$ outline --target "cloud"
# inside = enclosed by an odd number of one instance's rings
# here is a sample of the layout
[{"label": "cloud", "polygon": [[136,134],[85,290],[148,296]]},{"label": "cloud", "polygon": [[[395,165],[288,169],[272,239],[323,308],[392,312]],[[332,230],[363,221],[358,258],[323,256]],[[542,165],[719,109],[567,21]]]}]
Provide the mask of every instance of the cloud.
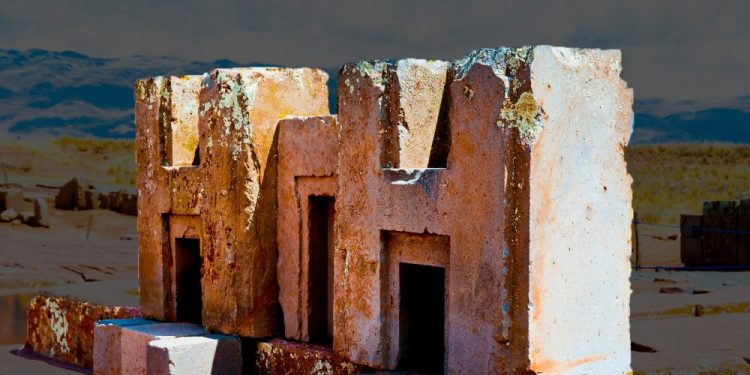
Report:
[{"label": "cloud", "polygon": [[37,48],[78,51],[95,56],[116,57],[138,54],[209,60],[228,58],[238,61],[257,61],[294,66],[336,66],[352,60],[392,57],[456,58],[474,48],[501,45],[547,44],[623,49],[624,75],[640,98],[666,98],[672,100],[720,101],[747,93],[750,82],[746,69],[750,64],[750,54],[746,47],[750,39],[750,24],[745,19],[750,12],[750,1],[666,1],[650,2],[566,1],[544,2],[531,0],[519,2],[437,0],[428,2],[393,0],[365,1],[248,1],[218,0],[210,2],[194,0],[176,1],[4,0],[0,21],[0,46],[7,48]]}]

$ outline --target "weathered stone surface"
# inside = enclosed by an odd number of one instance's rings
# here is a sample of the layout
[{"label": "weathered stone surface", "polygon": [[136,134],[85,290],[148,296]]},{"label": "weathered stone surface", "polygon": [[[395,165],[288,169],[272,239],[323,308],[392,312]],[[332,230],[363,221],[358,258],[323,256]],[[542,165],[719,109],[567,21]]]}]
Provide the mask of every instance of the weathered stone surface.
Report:
[{"label": "weathered stone surface", "polygon": [[61,209],[86,209],[86,202],[85,193],[87,189],[92,189],[93,187],[88,179],[76,177],[71,179],[64,185],[60,189],[55,198],[55,207]]},{"label": "weathered stone surface", "polygon": [[255,373],[262,374],[324,374],[345,375],[371,371],[372,369],[355,364],[336,354],[329,348],[323,346],[310,344],[287,341],[280,339],[271,339],[257,344],[255,367]]},{"label": "weathered stone surface", "polygon": [[23,191],[19,189],[12,188],[10,189],[0,189],[0,203],[2,206],[2,211],[9,209],[14,209],[16,212],[27,211],[33,208],[29,203],[25,201]]},{"label": "weathered stone surface", "polygon": [[123,196],[119,200],[120,205],[119,206],[119,212],[126,215],[136,216],[138,214],[137,205],[137,194],[125,194],[121,195]]},{"label": "weathered stone surface", "polygon": [[34,207],[34,212],[35,224],[44,227],[50,227],[50,216],[49,211],[48,204],[45,198],[41,197],[36,197],[33,199]]},{"label": "weathered stone surface", "polygon": [[37,353],[82,367],[91,367],[93,362],[94,332],[94,323],[98,320],[112,318],[127,318],[139,315],[139,309],[130,307],[115,307],[93,304],[64,297],[56,297],[42,294],[32,299],[27,309],[27,323],[26,346]]},{"label": "weathered stone surface", "polygon": [[[630,179],[624,167],[623,148],[629,137],[632,121],[632,93],[620,78],[620,52],[543,47],[476,51],[450,65],[424,61],[356,63],[343,67],[339,79],[339,122],[341,126],[336,204],[336,226],[334,350],[357,362],[381,368],[400,368],[401,355],[399,322],[400,264],[413,264],[443,268],[445,281],[444,370],[448,373],[515,373],[527,371],[550,373],[627,373],[630,356],[628,328],[630,225]],[[412,135],[434,139],[404,141],[403,119],[412,119],[409,128],[436,129]],[[408,160],[421,169],[392,169]],[[587,268],[586,277],[579,277],[581,264]],[[445,75],[435,72],[435,67],[449,70]]]},{"label": "weathered stone surface", "polygon": [[[176,316],[174,265],[168,218],[172,215],[188,216],[201,215],[199,234],[203,268],[201,280],[203,324],[216,331],[247,336],[268,336],[279,332],[278,312],[276,226],[277,123],[286,116],[311,116],[328,114],[326,75],[322,71],[311,69],[245,68],[239,69],[219,69],[204,77],[158,78],[140,81],[136,84],[137,160],[139,200],[139,271],[142,288],[141,303],[144,313],[155,318],[173,320]],[[196,158],[198,165],[170,165],[164,150],[175,150],[165,143],[192,138],[198,129]],[[197,111],[197,126],[186,125],[194,120]],[[193,134],[182,136],[174,132]],[[176,89],[181,95],[173,95]]]},{"label": "weathered stone surface", "polygon": [[[529,345],[531,368],[537,372],[602,373],[626,373],[630,365],[629,330],[630,265],[632,206],[631,178],[627,173],[623,152],[632,131],[632,91],[620,77],[621,61],[620,51],[583,50],[547,47],[536,47],[531,68],[531,89],[540,108],[542,129],[531,150],[530,177],[529,297],[531,308],[529,322]],[[588,271],[580,274],[581,266]]]},{"label": "weathered stone surface", "polygon": [[86,189],[84,192],[84,202],[83,209],[96,209],[100,208],[99,191],[95,189]]},{"label": "weathered stone surface", "polygon": [[10,208],[11,209],[6,209],[0,213],[0,221],[5,222],[9,222],[15,220],[18,216],[18,214],[14,209]]},{"label": "weathered stone surface", "polygon": [[205,335],[152,341],[147,350],[147,374],[153,375],[202,374],[208,375],[215,374],[242,374],[242,353],[241,340],[237,337],[222,335]]},{"label": "weathered stone surface", "polygon": [[[197,325],[186,323],[154,323],[156,324],[133,325],[121,327],[120,348],[120,355],[121,361],[119,370],[112,373],[135,374],[147,374],[147,356],[149,344],[155,340],[169,339],[180,337],[202,335],[208,333],[206,329]],[[116,363],[109,363],[105,368],[116,369]],[[109,358],[116,358],[116,355]]]},{"label": "weathered stone surface", "polygon": [[282,120],[279,125],[278,210],[277,238],[279,250],[278,270],[279,298],[284,315],[285,337],[306,341],[309,340],[308,318],[310,314],[309,297],[309,236],[309,196],[325,196],[334,197],[336,190],[336,171],[339,127],[334,116],[324,116]]},{"label": "weathered stone surface", "polygon": [[155,324],[155,321],[139,318],[132,318],[130,319],[110,319],[97,321],[94,328],[93,367],[94,374],[116,374],[121,372],[123,359],[121,345],[122,327],[150,324]]}]

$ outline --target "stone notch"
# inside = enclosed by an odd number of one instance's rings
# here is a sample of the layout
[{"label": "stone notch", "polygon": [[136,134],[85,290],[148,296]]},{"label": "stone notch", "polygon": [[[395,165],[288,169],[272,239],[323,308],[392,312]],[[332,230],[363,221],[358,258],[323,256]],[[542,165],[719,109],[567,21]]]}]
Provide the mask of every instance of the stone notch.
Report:
[{"label": "stone notch", "polygon": [[[620,51],[584,50],[543,46],[478,50],[451,64],[446,74],[422,74],[434,63],[382,61],[348,64],[341,69],[338,82],[340,134],[336,199],[335,293],[333,350],[353,361],[377,368],[412,370],[407,363],[411,309],[399,296],[412,294],[406,284],[418,266],[444,278],[424,290],[444,291],[444,298],[434,302],[443,309],[443,350],[434,353],[445,358],[431,370],[453,373],[628,373],[630,359],[628,318],[631,179],[625,169],[623,149],[630,136],[632,121],[632,91],[620,80]],[[393,136],[401,127],[401,119],[410,119],[409,129],[447,129],[438,143]],[[448,150],[443,168],[432,168],[426,155],[436,149]],[[419,81],[420,93],[403,90],[409,80]],[[418,113],[439,103],[438,115]],[[408,104],[429,98],[426,106]],[[398,69],[411,64],[417,68]]]},{"label": "stone notch", "polygon": [[[187,314],[213,331],[255,337],[272,336],[280,331],[276,265],[277,259],[276,236],[277,122],[286,116],[316,116],[328,114],[326,73],[314,69],[255,68],[217,69],[203,76],[159,77],[138,81],[136,87],[137,157],[139,198],[139,273],[142,311],[145,316],[171,321],[182,320],[185,308],[197,306],[199,311]],[[186,272],[198,273],[200,291],[181,292],[181,281]],[[199,253],[197,263],[189,271],[181,270],[181,258]],[[197,300],[188,298],[191,293],[201,295]],[[187,302],[180,304],[181,296],[187,296]]]}]

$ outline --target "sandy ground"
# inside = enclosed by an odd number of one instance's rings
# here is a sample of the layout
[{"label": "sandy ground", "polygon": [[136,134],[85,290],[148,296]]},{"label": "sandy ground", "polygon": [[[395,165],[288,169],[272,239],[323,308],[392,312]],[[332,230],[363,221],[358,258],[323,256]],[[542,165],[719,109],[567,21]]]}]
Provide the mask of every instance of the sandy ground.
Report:
[{"label": "sandy ground", "polygon": [[44,290],[57,295],[69,295],[94,302],[116,305],[137,306],[138,287],[137,282],[137,239],[135,234],[136,218],[107,210],[67,211],[51,209],[51,228],[32,227],[22,224],[0,223],[0,345],[22,343],[25,339],[25,305],[32,296]]},{"label": "sandy ground", "polygon": [[633,293],[631,297],[631,341],[651,348],[655,352],[633,351],[632,366],[636,373],[659,374],[691,374],[703,371],[728,371],[739,374],[750,373],[750,341],[747,334],[750,330],[750,272],[716,272],[652,271],[643,270],[633,273],[631,278]]},{"label": "sandy ground", "polygon": [[[136,218],[105,210],[67,211],[52,209],[51,229],[0,223],[0,346],[0,374],[73,373],[68,370],[37,360],[29,360],[10,354],[10,350],[18,348],[25,339],[25,303],[36,293],[43,290],[58,295],[68,295],[98,303],[129,306],[138,305]],[[640,270],[632,275],[631,324],[632,341],[654,349],[655,353],[633,352],[633,369],[638,373],[654,373],[666,369],[675,369],[677,373],[693,373],[701,369],[750,371],[750,341],[746,338],[750,325],[750,272],[688,272]],[[668,262],[670,266],[679,264],[679,240],[669,239],[670,231],[640,232],[641,244],[649,262]],[[696,306],[701,306],[702,317],[694,316]],[[661,288],[672,288],[673,293],[660,293]]]}]

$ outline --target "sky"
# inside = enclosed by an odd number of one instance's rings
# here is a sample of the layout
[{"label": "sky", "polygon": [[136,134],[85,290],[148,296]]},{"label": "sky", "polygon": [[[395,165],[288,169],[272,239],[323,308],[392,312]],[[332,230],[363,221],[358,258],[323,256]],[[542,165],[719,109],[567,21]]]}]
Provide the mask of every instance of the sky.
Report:
[{"label": "sky", "polygon": [[750,94],[750,20],[750,1],[554,1],[418,1],[398,0],[361,1],[251,1],[141,0],[115,1],[93,0],[1,0],[0,5],[0,48],[26,49],[71,50],[97,57],[121,57],[134,55],[171,56],[183,59],[209,61],[224,58],[244,62],[257,62],[293,66],[335,67],[354,60],[410,57],[440,59],[455,59],[475,48],[545,44],[579,47],[618,48],[623,51],[623,76],[635,90],[636,98],[709,103],[722,103]]}]

